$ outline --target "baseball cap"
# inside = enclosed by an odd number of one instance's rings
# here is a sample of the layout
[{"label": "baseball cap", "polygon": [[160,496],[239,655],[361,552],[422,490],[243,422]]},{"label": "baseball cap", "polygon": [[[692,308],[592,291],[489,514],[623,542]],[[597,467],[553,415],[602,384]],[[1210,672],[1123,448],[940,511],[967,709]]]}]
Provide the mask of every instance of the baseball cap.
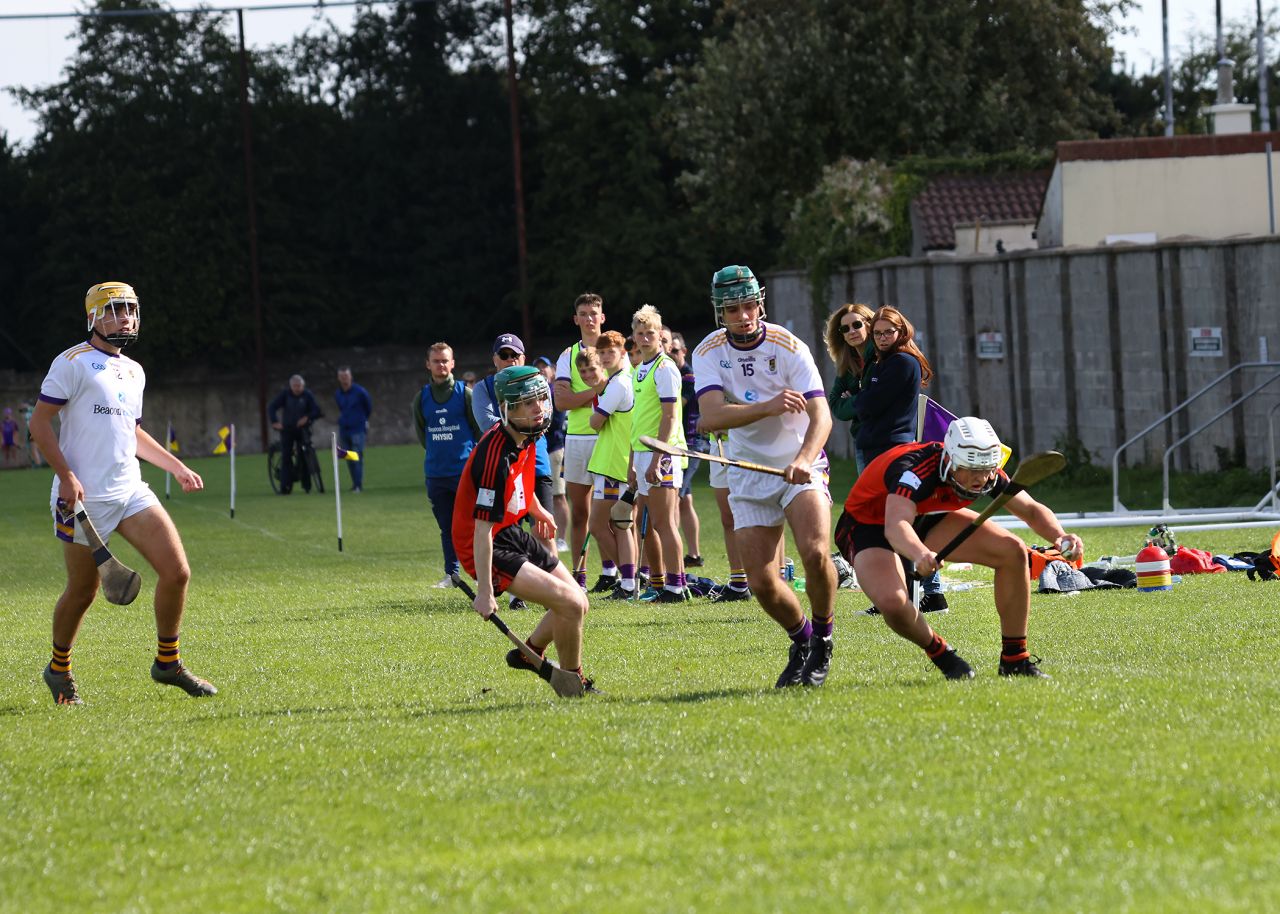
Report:
[{"label": "baseball cap", "polygon": [[504,333],[499,335],[495,340],[492,348],[493,353],[497,353],[504,348],[509,348],[523,355],[525,351],[524,345],[518,336],[508,333]]},{"label": "baseball cap", "polygon": [[553,364],[549,357],[545,356],[540,356],[535,359],[533,364],[539,367],[543,365],[550,366]]}]

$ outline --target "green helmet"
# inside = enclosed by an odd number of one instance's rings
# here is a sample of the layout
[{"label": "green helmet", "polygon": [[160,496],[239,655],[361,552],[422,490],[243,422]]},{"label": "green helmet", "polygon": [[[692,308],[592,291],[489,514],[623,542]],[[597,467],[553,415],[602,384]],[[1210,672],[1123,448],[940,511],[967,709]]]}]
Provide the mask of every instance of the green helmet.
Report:
[{"label": "green helmet", "polygon": [[764,309],[765,291],[748,266],[730,265],[719,270],[713,275],[711,300],[715,311],[717,325],[724,326],[723,311],[726,306],[733,304],[747,304],[757,301],[761,306],[760,319],[764,318]]},{"label": "green helmet", "polygon": [[512,425],[508,412],[511,407],[527,402],[544,401],[543,414],[539,422],[528,427],[514,426],[517,431],[535,438],[549,429],[552,419],[552,405],[550,388],[541,371],[533,366],[512,366],[499,371],[494,378],[494,388],[504,425]]}]

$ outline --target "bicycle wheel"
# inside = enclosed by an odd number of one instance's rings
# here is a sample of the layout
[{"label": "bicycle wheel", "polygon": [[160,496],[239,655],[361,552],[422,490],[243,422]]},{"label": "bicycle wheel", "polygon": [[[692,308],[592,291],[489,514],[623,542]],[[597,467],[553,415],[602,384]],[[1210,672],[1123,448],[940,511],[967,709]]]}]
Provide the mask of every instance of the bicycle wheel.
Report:
[{"label": "bicycle wheel", "polygon": [[307,465],[312,477],[313,485],[318,492],[322,494],[325,492],[323,477],[321,473],[316,453],[314,447],[308,446],[305,449]]},{"label": "bicycle wheel", "polygon": [[276,494],[280,494],[281,450],[280,442],[275,442],[270,445],[267,452],[269,481],[273,490]]}]

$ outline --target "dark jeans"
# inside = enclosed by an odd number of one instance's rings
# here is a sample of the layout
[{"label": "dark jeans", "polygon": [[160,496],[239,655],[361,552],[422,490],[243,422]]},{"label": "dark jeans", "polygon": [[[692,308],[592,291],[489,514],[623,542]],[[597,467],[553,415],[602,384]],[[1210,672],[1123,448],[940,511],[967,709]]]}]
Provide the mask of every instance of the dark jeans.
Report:
[{"label": "dark jeans", "polygon": [[281,491],[286,493],[291,490],[293,482],[293,467],[295,453],[301,476],[299,481],[305,491],[310,492],[311,488],[310,470],[303,451],[304,445],[310,443],[311,434],[309,428],[302,428],[285,426],[280,431],[282,451],[281,470]]},{"label": "dark jeans", "polygon": [[364,465],[364,454],[367,435],[366,431],[348,431],[340,430],[338,434],[338,443],[341,448],[357,453],[361,459],[353,462],[349,461],[347,463],[354,489],[362,489]]},{"label": "dark jeans", "polygon": [[425,483],[434,516],[440,530],[445,570],[446,575],[460,571],[461,567],[453,545],[451,533],[455,496],[460,480],[460,475],[451,477],[426,477]]}]

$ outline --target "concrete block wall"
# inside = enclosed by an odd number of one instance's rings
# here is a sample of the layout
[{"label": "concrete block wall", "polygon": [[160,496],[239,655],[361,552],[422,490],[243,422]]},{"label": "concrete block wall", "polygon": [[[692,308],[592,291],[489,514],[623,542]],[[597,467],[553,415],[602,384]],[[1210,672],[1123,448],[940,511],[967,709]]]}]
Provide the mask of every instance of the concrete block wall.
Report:
[{"label": "concrete block wall", "polygon": [[[1216,242],[1184,241],[1155,245],[1020,252],[994,257],[892,260],[844,271],[831,280],[828,312],[845,301],[895,305],[910,318],[937,377],[927,392],[954,413],[984,415],[1021,454],[1047,448],[1064,439],[1078,439],[1100,465],[1109,465],[1117,447],[1234,366],[1263,359],[1280,362],[1280,239],[1265,237]],[[1173,452],[1174,469],[1215,470],[1221,451],[1231,453],[1242,444],[1249,467],[1266,467],[1269,411],[1280,402],[1279,379]],[[1278,365],[1241,370],[1125,451],[1125,463],[1159,462],[1166,448],[1280,370]],[[767,275],[770,317],[802,334],[804,326],[821,326],[825,315],[815,315],[805,274],[792,271]],[[1221,327],[1224,355],[1213,358],[1192,357],[1188,330],[1194,327]],[[977,333],[1002,332],[1006,344],[1004,359],[978,359]],[[831,364],[817,335],[810,337],[826,379],[831,377]],[[847,455],[847,429],[838,427],[830,450]]]}]

